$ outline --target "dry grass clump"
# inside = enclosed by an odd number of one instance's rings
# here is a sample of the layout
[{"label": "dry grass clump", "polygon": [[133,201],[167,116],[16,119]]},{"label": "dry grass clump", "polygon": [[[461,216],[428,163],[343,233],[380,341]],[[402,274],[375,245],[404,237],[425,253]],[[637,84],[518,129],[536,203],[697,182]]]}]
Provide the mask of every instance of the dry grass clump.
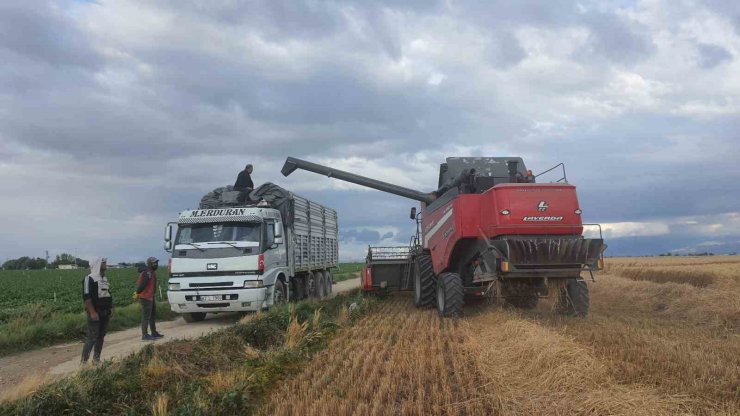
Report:
[{"label": "dry grass clump", "polygon": [[338,325],[343,327],[348,324],[349,320],[349,310],[347,306],[342,306],[342,307],[339,312],[337,317],[336,322]]},{"label": "dry grass clump", "polygon": [[152,416],[167,416],[169,413],[169,398],[166,393],[160,393],[155,396],[154,404],[153,402],[152,407]]},{"label": "dry grass clump", "polygon": [[291,349],[298,347],[304,339],[307,332],[309,326],[308,322],[300,323],[296,317],[292,317],[286,331],[284,343],[285,348]]},{"label": "dry grass clump", "polygon": [[47,375],[40,373],[32,374],[24,378],[20,383],[3,393],[0,397],[0,402],[17,400],[30,395],[34,393],[50,381],[49,377]]}]

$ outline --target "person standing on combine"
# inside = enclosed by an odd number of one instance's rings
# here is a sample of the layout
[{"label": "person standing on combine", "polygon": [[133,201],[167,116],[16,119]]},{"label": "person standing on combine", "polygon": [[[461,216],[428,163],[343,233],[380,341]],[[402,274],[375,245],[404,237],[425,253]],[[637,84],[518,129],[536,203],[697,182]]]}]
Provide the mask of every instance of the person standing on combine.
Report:
[{"label": "person standing on combine", "polygon": [[[137,281],[137,288],[135,294],[141,304],[142,310],[142,315],[141,328],[143,341],[151,341],[164,337],[156,329],[155,319],[156,315],[156,305],[155,292],[157,285],[157,278],[156,271],[158,267],[158,259],[153,257],[149,257],[146,262],[147,268],[140,272]],[[147,329],[151,330],[151,334],[147,333]]]},{"label": "person standing on combine", "polygon": [[236,181],[233,187],[234,191],[243,191],[249,193],[254,189],[254,185],[252,180],[251,175],[253,171],[253,167],[251,164],[247,164],[244,170],[239,173]]},{"label": "person standing on combine", "polygon": [[101,353],[108,325],[112,312],[112,298],[108,281],[106,278],[107,263],[105,258],[94,260],[90,268],[90,274],[85,277],[82,282],[83,290],[83,299],[85,307],[87,319],[87,336],[83,347],[81,361],[84,365],[89,359],[91,351],[93,351],[93,362],[97,364],[100,360]]}]

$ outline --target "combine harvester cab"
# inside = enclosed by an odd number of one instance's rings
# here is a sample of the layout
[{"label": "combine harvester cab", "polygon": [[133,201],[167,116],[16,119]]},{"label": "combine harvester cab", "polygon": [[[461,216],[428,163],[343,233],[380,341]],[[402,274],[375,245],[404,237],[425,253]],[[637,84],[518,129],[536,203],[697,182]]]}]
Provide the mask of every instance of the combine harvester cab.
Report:
[{"label": "combine harvester cab", "polygon": [[332,291],[333,278],[331,270],[337,265],[338,257],[337,233],[338,223],[335,211],[272,184],[266,184],[251,192],[248,197],[238,192],[217,190],[203,197],[199,209],[181,212],[177,222],[169,223],[165,230],[165,249],[171,253],[169,286],[167,296],[173,312],[181,314],[187,322],[204,320],[207,313],[257,311],[294,299],[327,297]]},{"label": "combine harvester cab", "polygon": [[[554,286],[557,290],[557,309],[564,314],[586,316],[589,308],[588,286],[581,276],[582,271],[591,272],[602,268],[605,246],[599,224],[583,224],[575,187],[567,183],[563,166],[563,178],[555,183],[539,184],[520,158],[484,157],[452,157],[440,166],[439,187],[435,192],[426,193],[289,157],[281,172],[286,176],[298,168],[412,199],[422,203],[419,215],[413,207],[411,217],[417,221],[417,237],[408,249],[410,254],[407,270],[413,283],[415,305],[422,307],[436,305],[442,316],[455,316],[461,313],[465,297],[495,297],[518,307],[529,308],[536,306],[540,297],[549,295],[549,289]],[[376,280],[371,248],[365,280],[373,284]],[[593,227],[599,238],[584,238],[584,227]]]}]

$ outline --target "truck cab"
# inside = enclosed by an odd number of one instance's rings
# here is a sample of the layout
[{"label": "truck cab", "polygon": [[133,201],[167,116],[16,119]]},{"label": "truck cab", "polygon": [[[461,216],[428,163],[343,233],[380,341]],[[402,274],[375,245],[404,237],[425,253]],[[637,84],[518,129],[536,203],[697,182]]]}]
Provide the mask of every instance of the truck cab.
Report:
[{"label": "truck cab", "polygon": [[207,313],[248,311],[257,311],[287,300],[288,292],[283,285],[287,285],[291,274],[284,226],[280,211],[269,207],[230,207],[226,208],[189,210],[180,213],[177,223],[168,223],[165,233],[165,249],[171,253],[169,285],[167,295],[173,312],[182,314],[187,322],[203,320]]}]

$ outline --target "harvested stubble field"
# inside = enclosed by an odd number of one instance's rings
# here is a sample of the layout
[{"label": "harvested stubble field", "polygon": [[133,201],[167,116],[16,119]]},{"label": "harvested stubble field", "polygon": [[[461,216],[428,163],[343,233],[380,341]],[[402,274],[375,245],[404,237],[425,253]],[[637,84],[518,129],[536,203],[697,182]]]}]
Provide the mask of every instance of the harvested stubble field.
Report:
[{"label": "harvested stubble field", "polygon": [[711,258],[608,259],[608,271],[597,276],[597,283],[589,283],[591,294],[591,313],[587,319],[555,316],[550,299],[544,299],[534,311],[482,305],[466,307],[464,319],[440,320],[434,310],[416,310],[407,295],[395,296],[332,341],[328,347],[285,386],[285,391],[295,392],[292,401],[279,397],[261,407],[260,414],[308,414],[385,415],[458,414],[462,415],[517,414],[671,415],[680,414],[722,415],[740,414],[740,257]]}]

